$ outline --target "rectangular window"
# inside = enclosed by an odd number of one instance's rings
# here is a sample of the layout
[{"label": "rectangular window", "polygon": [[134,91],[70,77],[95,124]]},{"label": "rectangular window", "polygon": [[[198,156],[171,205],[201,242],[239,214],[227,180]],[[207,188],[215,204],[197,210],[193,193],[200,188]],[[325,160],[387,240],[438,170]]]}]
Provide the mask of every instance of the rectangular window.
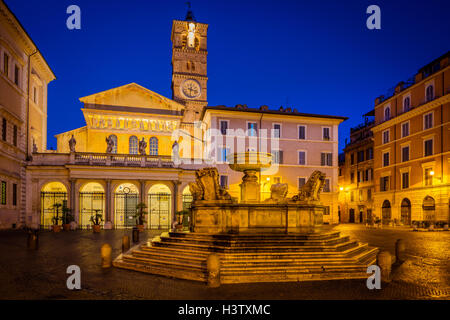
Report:
[{"label": "rectangular window", "polygon": [[409,122],[405,122],[407,123],[403,123],[401,129],[402,127],[402,137],[406,137],[409,136]]},{"label": "rectangular window", "polygon": [[373,159],[373,148],[368,148],[366,151],[366,160],[370,160]]},{"label": "rectangular window", "polygon": [[330,206],[325,206],[323,215],[330,215]]},{"label": "rectangular window", "polygon": [[13,142],[14,146],[17,146],[18,130],[17,126],[15,125],[14,124],[13,131]]},{"label": "rectangular window", "polygon": [[354,155],[352,152],[351,157],[351,165],[355,164],[354,163]]},{"label": "rectangular window", "polygon": [[4,52],[4,56],[3,71],[4,73],[8,78],[9,74],[9,56],[5,53]]},{"label": "rectangular window", "polygon": [[299,151],[298,154],[298,160],[299,165],[306,165],[306,155],[305,151]]},{"label": "rectangular window", "polygon": [[383,144],[385,144],[389,142],[389,130],[387,130],[383,132]]},{"label": "rectangular window", "polygon": [[367,191],[367,200],[371,200],[372,198],[372,191],[373,190],[369,189]]},{"label": "rectangular window", "polygon": [[357,174],[357,181],[358,183],[362,182],[362,171],[358,171]]},{"label": "rectangular window", "polygon": [[354,183],[354,172],[351,172],[350,177],[351,183]]},{"label": "rectangular window", "polygon": [[389,152],[387,152],[383,154],[383,166],[389,166]]},{"label": "rectangular window", "polygon": [[332,153],[321,153],[321,166],[332,166]]},{"label": "rectangular window", "polygon": [[33,101],[36,105],[37,101],[37,88],[35,87],[33,87]]},{"label": "rectangular window", "polygon": [[279,124],[273,124],[273,137],[276,138],[280,138],[281,136],[281,125]]},{"label": "rectangular window", "polygon": [[13,206],[17,206],[17,184],[13,184],[13,200],[12,198],[13,204],[12,202]]},{"label": "rectangular window", "polygon": [[380,191],[388,191],[389,189],[389,176],[384,177],[380,178]]},{"label": "rectangular window", "polygon": [[218,150],[218,162],[226,162],[227,160],[227,156],[228,152],[227,148],[219,147]]},{"label": "rectangular window", "polygon": [[272,150],[272,162],[276,164],[282,164],[283,162],[283,152],[280,150]]},{"label": "rectangular window", "polygon": [[363,162],[364,160],[364,151],[359,151],[358,154],[358,162]]},{"label": "rectangular window", "polygon": [[410,151],[409,146],[406,146],[402,148],[402,162],[405,162],[410,160],[410,158],[409,153],[410,155],[409,149]]},{"label": "rectangular window", "polygon": [[424,117],[424,130],[429,129],[433,127],[433,114],[432,112],[427,114]]},{"label": "rectangular window", "polygon": [[360,189],[359,192],[359,201],[363,201],[363,190]]},{"label": "rectangular window", "polygon": [[372,179],[372,175],[373,177],[372,170],[374,169],[366,169],[365,172],[365,181],[371,181]]},{"label": "rectangular window", "polygon": [[325,182],[323,188],[323,192],[330,192],[330,179],[325,179]]},{"label": "rectangular window", "polygon": [[228,121],[220,121],[220,130],[222,135],[226,135],[227,133],[228,125]]},{"label": "rectangular window", "polygon": [[306,127],[304,126],[299,126],[298,129],[298,138],[304,140],[306,139]]},{"label": "rectangular window", "polygon": [[16,64],[15,67],[14,78],[14,82],[18,87],[19,85],[19,68]]},{"label": "rectangular window", "polygon": [[298,189],[301,189],[306,182],[306,178],[298,178]]},{"label": "rectangular window", "polygon": [[257,123],[255,122],[250,122],[246,125],[248,126],[247,130],[248,128],[248,136],[255,136],[256,138],[257,134]]},{"label": "rectangular window", "polygon": [[433,153],[433,141],[431,138],[430,140],[426,140],[424,143],[424,156],[431,156]]},{"label": "rectangular window", "polygon": [[354,191],[351,191],[351,202],[354,202]]},{"label": "rectangular window", "polygon": [[403,189],[409,188],[409,172],[406,172],[402,173],[402,189]]},{"label": "rectangular window", "polygon": [[222,175],[220,177],[220,184],[222,188],[228,189],[228,176]]},{"label": "rectangular window", "polygon": [[2,137],[3,141],[6,141],[7,139],[7,122],[6,118],[3,118],[2,121]]},{"label": "rectangular window", "polygon": [[424,171],[424,181],[426,186],[430,186],[432,185],[432,181],[433,177],[431,173],[434,170],[431,168],[426,168]]},{"label": "rectangular window", "polygon": [[322,131],[323,131],[323,140],[328,141],[330,140],[330,128],[328,127],[324,127]]},{"label": "rectangular window", "polygon": [[1,186],[0,195],[0,204],[2,205],[6,205],[7,201],[6,196],[7,198],[6,181],[1,181],[1,183],[0,188]]}]

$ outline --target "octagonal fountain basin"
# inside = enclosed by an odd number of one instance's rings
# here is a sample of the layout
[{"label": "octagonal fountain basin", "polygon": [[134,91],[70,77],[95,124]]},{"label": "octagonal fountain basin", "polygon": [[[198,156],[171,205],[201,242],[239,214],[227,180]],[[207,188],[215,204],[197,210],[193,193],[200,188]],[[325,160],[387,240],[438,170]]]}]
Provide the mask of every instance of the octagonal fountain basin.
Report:
[{"label": "octagonal fountain basin", "polygon": [[243,152],[241,153],[234,153],[227,156],[227,161],[229,162],[229,166],[232,170],[241,172],[250,171],[260,171],[261,169],[270,168],[272,160],[272,156],[270,153],[256,152]]}]

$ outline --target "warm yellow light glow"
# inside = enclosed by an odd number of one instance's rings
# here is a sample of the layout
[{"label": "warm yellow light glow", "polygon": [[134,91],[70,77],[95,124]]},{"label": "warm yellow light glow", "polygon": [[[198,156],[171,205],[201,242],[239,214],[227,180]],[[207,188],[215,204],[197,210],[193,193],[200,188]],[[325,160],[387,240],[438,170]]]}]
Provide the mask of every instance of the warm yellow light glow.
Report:
[{"label": "warm yellow light glow", "polygon": [[434,176],[435,172],[434,171],[430,171],[429,175],[430,173],[430,176]]},{"label": "warm yellow light glow", "polygon": [[345,189],[342,187],[340,187],[340,191],[343,191]]},{"label": "warm yellow light glow", "polygon": [[270,181],[270,178],[268,177],[265,179],[268,181]]}]

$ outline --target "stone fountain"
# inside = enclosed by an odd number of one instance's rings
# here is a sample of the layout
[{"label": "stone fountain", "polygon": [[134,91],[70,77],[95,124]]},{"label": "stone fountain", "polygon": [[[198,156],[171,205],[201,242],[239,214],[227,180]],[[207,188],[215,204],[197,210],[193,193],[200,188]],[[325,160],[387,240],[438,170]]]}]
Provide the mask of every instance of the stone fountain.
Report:
[{"label": "stone fountain", "polygon": [[324,208],[320,202],[320,194],[325,181],[325,174],[316,170],[299,192],[291,199],[286,198],[288,189],[287,184],[276,184],[271,186],[271,197],[264,202],[260,202],[258,173],[271,165],[271,155],[266,153],[246,152],[229,155],[228,160],[232,169],[244,173],[241,185],[241,202],[234,199],[219,183],[219,175],[216,168],[205,168],[196,171],[196,181],[188,186],[193,196],[192,211],[192,232],[172,232],[163,234],[147,243],[138,245],[115,259],[114,266],[137,271],[184,279],[203,281],[217,285],[221,283],[270,282],[342,279],[367,279],[367,267],[375,262],[378,249],[351,239],[335,231],[322,229]]}]

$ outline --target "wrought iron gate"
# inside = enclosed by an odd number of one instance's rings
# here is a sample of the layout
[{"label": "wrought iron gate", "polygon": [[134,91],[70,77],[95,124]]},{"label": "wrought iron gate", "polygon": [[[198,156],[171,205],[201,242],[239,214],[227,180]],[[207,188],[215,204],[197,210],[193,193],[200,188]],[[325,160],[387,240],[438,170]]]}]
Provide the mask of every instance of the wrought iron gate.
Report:
[{"label": "wrought iron gate", "polygon": [[79,218],[80,227],[84,229],[89,228],[91,224],[90,218],[97,212],[102,214],[105,221],[104,202],[105,196],[103,192],[81,192],[80,195],[80,220]]},{"label": "wrought iron gate", "polygon": [[115,226],[118,228],[130,228],[136,226],[136,215],[137,211],[136,207],[139,201],[139,194],[131,193],[115,193]]},{"label": "wrought iron gate", "polygon": [[191,206],[193,200],[193,196],[191,195],[183,195],[182,198],[183,210],[188,210],[192,207]]},{"label": "wrought iron gate", "polygon": [[53,223],[52,219],[55,215],[56,211],[55,204],[61,204],[61,207],[57,210],[59,210],[59,217],[62,217],[62,208],[67,206],[67,192],[41,192],[41,220],[40,224],[41,228],[49,228]]},{"label": "wrought iron gate", "polygon": [[169,229],[171,222],[171,214],[170,210],[171,206],[170,203],[171,199],[171,195],[167,193],[159,193],[155,194],[148,194],[149,200],[149,218],[148,225],[150,229]]}]

